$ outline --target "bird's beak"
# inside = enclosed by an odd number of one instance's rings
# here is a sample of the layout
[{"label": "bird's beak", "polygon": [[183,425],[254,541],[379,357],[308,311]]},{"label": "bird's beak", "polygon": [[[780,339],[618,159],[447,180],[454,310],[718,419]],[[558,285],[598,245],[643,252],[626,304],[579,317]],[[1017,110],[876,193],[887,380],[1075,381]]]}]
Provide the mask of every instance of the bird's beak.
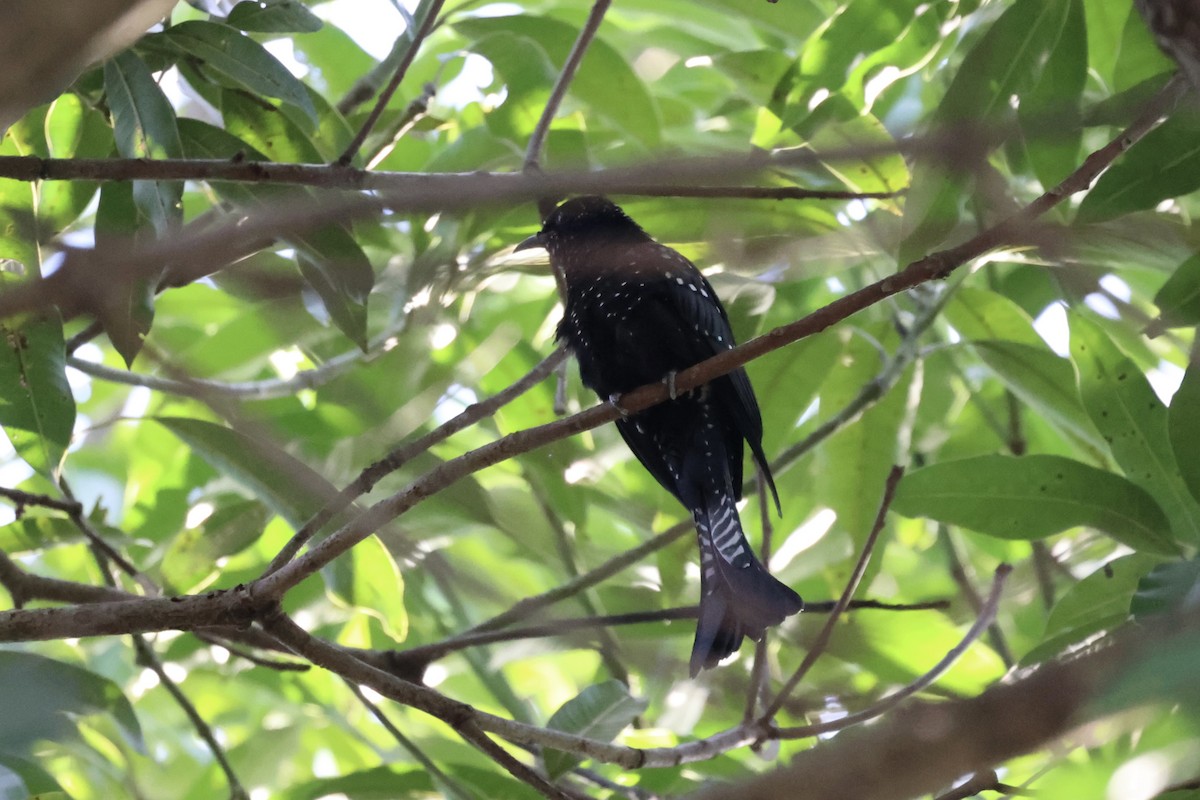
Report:
[{"label": "bird's beak", "polygon": [[514,247],[513,252],[536,248],[545,248],[541,233],[540,231],[522,241]]}]

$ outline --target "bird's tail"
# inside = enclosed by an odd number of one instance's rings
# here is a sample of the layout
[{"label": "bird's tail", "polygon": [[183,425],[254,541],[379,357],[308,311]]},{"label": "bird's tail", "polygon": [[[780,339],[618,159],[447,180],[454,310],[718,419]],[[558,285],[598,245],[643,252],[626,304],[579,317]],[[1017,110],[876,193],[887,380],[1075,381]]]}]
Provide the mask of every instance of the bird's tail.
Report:
[{"label": "bird's tail", "polygon": [[700,546],[701,586],[700,612],[690,662],[690,673],[694,678],[701,669],[710,668],[739,648],[745,635],[756,640],[761,638],[766,628],[781,623],[785,618],[802,610],[804,602],[796,592],[769,574],[753,552],[741,526],[732,491],[706,493],[693,512]]}]

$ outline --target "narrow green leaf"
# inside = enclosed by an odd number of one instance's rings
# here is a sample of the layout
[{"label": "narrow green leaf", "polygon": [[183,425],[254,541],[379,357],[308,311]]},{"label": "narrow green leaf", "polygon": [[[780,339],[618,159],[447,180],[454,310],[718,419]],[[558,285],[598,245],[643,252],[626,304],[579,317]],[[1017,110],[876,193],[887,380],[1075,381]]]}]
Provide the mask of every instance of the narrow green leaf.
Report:
[{"label": "narrow green leaf", "polygon": [[1167,411],[1136,364],[1117,347],[1096,323],[1078,313],[1070,316],[1072,356],[1078,371],[1078,386],[1083,403],[1093,422],[1107,442],[1115,460],[1127,477],[1150,493],[1169,518],[1175,539],[1182,542],[1200,543],[1200,506],[1185,485],[1175,458],[1168,432]]},{"label": "narrow green leaf", "polygon": [[0,716],[0,752],[18,754],[27,753],[42,740],[60,741],[78,736],[75,718],[103,713],[113,718],[128,743],[140,752],[144,752],[141,730],[132,707],[116,684],[98,674],[70,664],[30,653],[0,650],[0,686],[5,687],[5,710]]},{"label": "narrow green leaf", "polygon": [[1172,541],[1166,516],[1150,494],[1125,478],[1067,458],[1045,455],[1018,457],[987,455],[935,464],[907,474],[898,488],[893,508],[908,517],[929,517],[1003,539],[1034,540],[1081,525],[1093,527],[1139,551],[1171,555],[1178,554],[1178,548]]},{"label": "narrow green leaf", "polygon": [[[905,189],[911,180],[906,160],[897,153],[882,152],[878,155],[862,158],[850,163],[831,161],[822,163],[851,190],[861,192],[893,192]],[[809,137],[809,144],[818,152],[827,151],[879,148],[884,150],[894,142],[894,138],[877,118],[854,109],[854,116],[823,126]]]},{"label": "narrow green leaf", "polygon": [[1098,223],[1129,213],[1153,208],[1164,200],[1187,194],[1200,187],[1200,112],[1182,103],[1163,123],[1140,140],[1102,175],[1080,204],[1076,219],[1079,223]]},{"label": "narrow green leaf", "polygon": [[255,94],[279,99],[303,111],[314,124],[317,120],[316,113],[305,87],[264,47],[234,28],[217,23],[191,20],[183,22],[168,29],[163,35],[184,54],[201,60],[234,85]]},{"label": "narrow green leaf", "polygon": [[310,487],[327,485],[324,478],[302,462],[270,445],[257,441],[223,426],[202,420],[176,417],[157,417],[153,418],[190,447],[206,461],[224,474],[242,483],[294,527],[298,527],[322,507],[322,498],[312,491]]},{"label": "narrow green leaf", "polygon": [[[104,87],[113,116],[113,124],[118,154],[126,158],[180,158],[182,154],[174,110],[144,62],[132,51],[125,51],[104,63]],[[177,225],[182,219],[182,181],[134,181],[134,200],[160,234]]]},{"label": "narrow green leaf", "polygon": [[366,254],[347,230],[339,226],[328,226],[296,238],[298,247],[297,260],[302,276],[319,296],[332,321],[348,338],[365,351],[367,347],[366,332],[368,295],[374,283],[374,271]]},{"label": "narrow green leaf", "polygon": [[[887,395],[863,413],[859,419],[836,432],[818,452],[817,482],[814,490],[822,503],[837,513],[840,527],[856,542],[863,542],[870,531],[888,474],[897,457],[897,444],[907,411],[908,390],[913,376],[911,367],[891,388]],[[877,375],[882,365],[877,346],[865,337],[851,335],[846,339],[835,370],[827,377],[820,391],[821,408],[840,409],[860,393],[862,387]]]},{"label": "narrow green leaf", "polygon": [[[152,325],[155,311],[154,304],[157,280],[143,277],[122,286],[123,293],[121,306],[113,303],[104,317],[105,333],[128,367],[132,365]],[[136,183],[122,182],[108,182],[101,187],[95,225],[97,246],[102,249],[124,248],[137,239],[137,234],[150,220],[146,218],[147,207],[138,201]],[[116,287],[111,287],[109,291],[116,297]]]},{"label": "narrow green leaf", "polygon": [[1132,554],[1114,559],[1070,587],[1056,602],[1046,622],[1045,630],[1038,645],[1021,659],[1022,664],[1031,664],[1056,656],[1068,647],[1077,643],[1098,632],[1115,628],[1127,620],[1131,610],[1130,604],[1139,583],[1162,560],[1154,555]]},{"label": "narrow green leaf", "polygon": [[[45,131],[50,156],[54,158],[102,158],[110,156],[114,146],[113,131],[101,112],[84,104],[76,94],[64,94],[54,101],[47,113]],[[95,195],[99,184],[94,181],[73,180],[69,181],[46,181],[40,184],[37,210],[40,230],[56,235],[77,219],[86,209]]]},{"label": "narrow green leaf", "polygon": [[[1040,78],[1044,62],[1051,56],[1059,40],[1074,0],[1017,0],[998,18],[964,58],[934,115],[934,125],[945,126],[964,123],[974,125],[994,123],[1011,113],[1010,102],[1014,96],[1021,98]],[[921,257],[942,241],[958,222],[958,207],[967,179],[962,170],[947,169],[944,159],[920,159],[917,163],[905,211],[906,237],[898,249],[901,266]]]},{"label": "narrow green leaf", "polygon": [[220,94],[220,106],[227,133],[241,139],[274,161],[283,162],[320,163],[324,158],[311,138],[311,132],[294,123],[278,108],[264,104],[242,91],[224,89]]},{"label": "narrow green leaf", "polygon": [[61,800],[68,800],[69,797],[51,775],[34,762],[8,754],[0,754],[0,800]]},{"label": "narrow green leaf", "polygon": [[304,33],[314,32],[321,29],[323,22],[304,5],[296,0],[269,0],[265,3],[254,0],[245,0],[236,4],[227,17],[227,22],[232,26],[245,31],[263,32]]},{"label": "narrow green leaf", "polygon": [[1065,16],[1056,40],[1041,63],[1041,73],[1021,98],[1018,116],[1030,162],[1042,186],[1048,189],[1057,185],[1076,167],[1083,132],[1079,125],[1080,103],[1088,73],[1087,33],[1084,15],[1083,0],[1067,0]]},{"label": "narrow green leaf", "polygon": [[1194,608],[1200,600],[1200,559],[1160,564],[1142,578],[1138,584],[1130,606],[1130,611],[1137,619]]},{"label": "narrow green leaf", "polygon": [[[548,720],[547,727],[556,730],[602,741],[611,741],[646,708],[648,701],[631,696],[626,685],[615,679],[585,688],[579,695],[563,704]],[[547,773],[553,781],[583,761],[581,757],[561,751],[546,749],[543,756]]]},{"label": "narrow green leaf", "polygon": [[1154,302],[1159,309],[1162,321],[1168,327],[1194,326],[1200,323],[1200,253],[1189,258],[1180,264],[1155,295]]},{"label": "narrow green leaf", "polygon": [[161,569],[164,580],[173,592],[182,593],[194,591],[209,576],[217,572],[219,559],[235,554],[259,540],[273,512],[257,501],[239,498],[220,504],[203,523],[193,528],[186,529],[172,538],[164,554]]},{"label": "narrow green leaf", "polygon": [[1180,386],[1173,398],[1168,413],[1168,434],[1172,450],[1183,481],[1194,499],[1200,500],[1200,367],[1193,363],[1186,371]]},{"label": "narrow green leaf", "polygon": [[61,321],[54,315],[44,319],[10,318],[0,321],[0,422],[20,457],[43,476],[56,477],[70,440],[75,422],[76,406],[65,373],[65,348]]},{"label": "narrow green leaf", "polygon": [[384,544],[376,537],[371,537],[354,546],[348,557],[339,558],[324,570],[328,588],[334,600],[357,613],[365,613],[378,619],[388,636],[397,642],[405,641],[408,633],[408,618],[404,600],[404,582],[396,562]]},{"label": "narrow green leaf", "polygon": [[980,358],[1022,402],[1034,410],[1058,430],[1083,444],[1098,456],[1105,451],[1105,443],[1081,403],[1074,385],[1074,373],[1069,361],[1050,351],[1044,343],[1034,346],[1008,341],[977,341],[972,345]]},{"label": "narrow green leaf", "polygon": [[[41,251],[38,241],[34,184],[30,182],[3,180],[0,184],[0,270],[0,276],[17,271],[3,261],[12,260],[24,267],[24,275],[41,276]],[[9,156],[42,155],[37,151],[46,145],[41,130],[41,118],[36,119],[37,126],[28,117],[0,136],[0,155]]]},{"label": "narrow green leaf", "polygon": [[[1116,14],[1121,16],[1122,27],[1118,30],[1119,41],[1115,50],[1111,51],[1116,57],[1112,78],[1114,88],[1119,91],[1128,89],[1153,77],[1177,71],[1178,65],[1162,52],[1137,9],[1131,4],[1117,4],[1107,3]],[[1089,8],[1088,24],[1090,29],[1095,24],[1095,16]]]},{"label": "narrow green leaf", "polygon": [[1003,340],[1045,350],[1046,344],[1034,328],[1032,319],[1022,308],[1006,296],[990,290],[964,285],[957,289],[943,311],[943,316],[959,333],[967,341]]}]

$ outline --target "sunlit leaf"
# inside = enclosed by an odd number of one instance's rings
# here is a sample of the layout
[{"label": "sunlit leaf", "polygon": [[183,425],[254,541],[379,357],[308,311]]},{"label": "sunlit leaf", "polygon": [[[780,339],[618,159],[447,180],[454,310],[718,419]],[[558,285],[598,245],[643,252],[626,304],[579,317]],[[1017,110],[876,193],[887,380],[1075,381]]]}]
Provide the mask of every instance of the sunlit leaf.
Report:
[{"label": "sunlit leaf", "polygon": [[71,439],[76,413],[75,402],[65,375],[65,357],[62,325],[55,315],[42,319],[7,319],[0,322],[0,423],[19,456],[45,476],[56,476]]},{"label": "sunlit leaf", "polygon": [[1081,315],[1071,317],[1071,352],[1078,371],[1078,385],[1083,402],[1096,427],[1104,437],[1116,461],[1129,479],[1148,491],[1167,515],[1175,538],[1180,542],[1200,543],[1200,505],[1187,489],[1169,439],[1167,411],[1136,364],[1115,346],[1097,323]]},{"label": "sunlit leaf", "polygon": [[256,0],[244,0],[236,4],[226,18],[229,24],[241,30],[263,32],[307,33],[319,30],[323,22],[303,4],[294,0],[270,0],[263,2]]},{"label": "sunlit leaf", "polygon": [[252,93],[282,100],[305,112],[315,124],[316,112],[303,85],[272,55],[261,45],[234,28],[217,23],[192,20],[169,27],[163,35],[182,52],[199,59],[233,84]]},{"label": "sunlit leaf", "polygon": [[1017,457],[987,455],[931,465],[906,474],[897,491],[893,508],[903,515],[929,517],[1004,539],[1037,539],[1081,525],[1091,526],[1136,549],[1169,555],[1177,553],[1164,512],[1146,491],[1122,477],[1063,457],[1044,455]]},{"label": "sunlit leaf", "polygon": [[[144,62],[132,52],[125,52],[106,62],[104,70],[107,98],[113,114],[117,152],[125,158],[179,158],[182,153],[174,110]],[[182,218],[182,183],[177,181],[134,181],[133,196],[141,212],[160,234],[177,225]]]}]

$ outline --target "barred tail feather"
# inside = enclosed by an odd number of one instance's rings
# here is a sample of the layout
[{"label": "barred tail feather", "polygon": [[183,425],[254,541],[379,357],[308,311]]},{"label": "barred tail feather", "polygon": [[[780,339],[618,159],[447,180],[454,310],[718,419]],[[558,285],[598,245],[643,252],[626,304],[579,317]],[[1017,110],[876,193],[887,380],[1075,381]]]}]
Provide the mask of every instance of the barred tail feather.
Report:
[{"label": "barred tail feather", "polygon": [[803,602],[796,592],[770,575],[754,554],[743,532],[732,491],[708,494],[702,506],[693,511],[700,546],[702,578],[700,612],[690,663],[690,672],[693,677],[702,669],[711,668],[738,649],[746,636],[758,640],[766,628],[780,623],[787,617],[802,610]]}]

